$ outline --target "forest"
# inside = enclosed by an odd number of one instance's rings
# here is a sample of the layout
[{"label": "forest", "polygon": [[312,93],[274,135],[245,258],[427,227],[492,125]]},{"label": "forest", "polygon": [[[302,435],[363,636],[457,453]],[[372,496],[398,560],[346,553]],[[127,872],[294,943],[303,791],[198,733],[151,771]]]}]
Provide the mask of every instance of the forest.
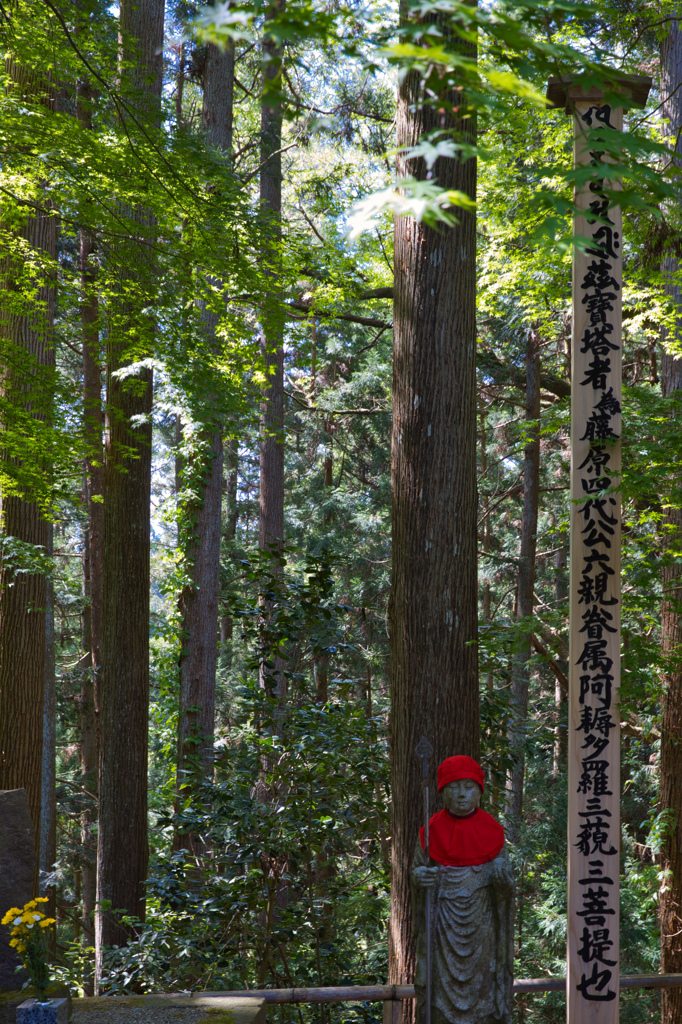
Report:
[{"label": "forest", "polygon": [[[504,824],[516,878],[515,977],[565,976],[569,502],[573,200],[572,119],[544,100],[549,76],[574,76],[618,99],[618,75],[648,75],[654,80],[645,109],[629,109],[615,150],[623,215],[623,465],[621,767],[621,969],[624,974],[682,973],[682,600],[681,270],[682,35],[676,3],[627,0],[496,0],[481,6],[462,0],[228,0],[206,8],[187,0],[3,0],[0,191],[0,789],[27,789],[40,867],[36,884],[57,920],[53,975],[81,995],[412,982],[408,869],[423,814],[418,739],[427,736],[438,760],[459,752],[480,759],[486,778],[484,807]],[[621,995],[623,1022],[682,1021],[682,993],[632,990]],[[380,1021],[381,1003],[280,1008],[290,1021]],[[565,997],[552,993],[515,997],[515,1019],[526,1024],[565,1019]]]}]

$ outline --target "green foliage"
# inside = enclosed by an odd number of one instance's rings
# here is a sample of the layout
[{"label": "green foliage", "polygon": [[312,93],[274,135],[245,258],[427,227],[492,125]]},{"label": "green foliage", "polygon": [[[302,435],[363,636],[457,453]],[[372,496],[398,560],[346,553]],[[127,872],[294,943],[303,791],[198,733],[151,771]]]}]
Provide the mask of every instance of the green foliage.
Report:
[{"label": "green foliage", "polygon": [[[0,238],[4,317],[29,317],[36,333],[49,326],[38,289],[55,285],[54,370],[3,339],[0,357],[15,375],[0,388],[1,491],[38,500],[56,521],[54,558],[3,535],[0,556],[19,572],[50,572],[55,585],[57,621],[60,978],[81,989],[89,980],[92,955],[79,934],[82,870],[90,855],[81,831],[81,814],[96,804],[79,765],[80,711],[89,670],[82,668],[87,606],[82,579],[86,509],[81,491],[86,444],[83,417],[80,234],[94,241],[91,286],[98,301],[98,359],[104,368],[113,338],[120,346],[118,376],[133,388],[138,369],[154,367],[150,760],[151,861],[147,918],[128,947],[105,951],[105,981],[111,992],[383,982],[387,979],[389,852],[387,603],[390,580],[391,289],[393,282],[392,215],[414,216],[443,230],[473,198],[443,192],[436,177],[395,183],[391,167],[396,78],[418,71],[433,102],[451,104],[450,87],[463,85],[468,115],[477,117],[477,146],[446,131],[418,140],[408,155],[434,175],[441,159],[477,157],[480,636],[481,724],[488,807],[503,818],[508,767],[511,665],[530,624],[533,633],[524,824],[513,858],[518,872],[516,976],[563,974],[565,951],[566,706],[560,682],[567,669],[568,423],[572,188],[587,172],[572,172],[571,120],[541,101],[547,75],[572,73],[610,89],[618,72],[655,71],[658,27],[636,5],[518,2],[476,7],[454,0],[416,4],[401,28],[393,6],[322,5],[300,0],[267,11],[267,34],[285,47],[286,75],[268,88],[285,105],[283,211],[276,297],[262,255],[269,224],[258,209],[261,52],[266,4],[174,5],[160,124],[147,118],[117,68],[117,21],[104,3],[27,5],[14,4],[8,52],[59,84],[59,103],[3,79],[0,119],[2,220]],[[660,393],[658,336],[675,334],[675,312],[663,292],[661,257],[676,240],[677,181],[665,159],[653,99],[647,111],[626,112],[626,131],[607,144],[624,189],[610,194],[625,207],[625,316],[623,622],[623,951],[628,972],[656,970],[660,845],[671,822],[657,811],[661,674],[676,661],[660,654],[661,569],[680,560],[664,514],[680,505],[679,402]],[[178,596],[190,582],[191,544],[216,429],[226,440],[216,741],[210,781],[197,770],[177,780],[178,661],[182,640]],[[274,324],[285,328],[285,553],[258,554],[258,404],[264,379],[259,335]],[[523,421],[524,349],[529,330],[539,338],[542,370],[540,498],[535,612],[531,624],[516,619],[521,468],[530,426]],[[231,163],[205,145],[199,116],[204,43],[234,41],[238,79]],[[27,245],[21,226],[38,205],[60,222],[56,262]],[[561,994],[525,1000],[526,1023],[564,1018]],[[622,1020],[648,1020],[655,996],[636,994],[623,999]],[[378,1006],[329,1010],[333,1019],[376,1020]],[[130,331],[130,308],[143,310]],[[278,690],[284,663],[286,703]]]},{"label": "green foliage", "polygon": [[[260,985],[285,985],[295,978],[302,984],[370,983],[383,976],[388,890],[386,847],[388,777],[382,721],[351,700],[352,680],[333,679],[327,701],[316,701],[305,673],[289,673],[287,710],[260,680],[283,647],[297,646],[302,661],[307,653],[328,655],[332,668],[347,645],[339,639],[342,608],[333,602],[331,560],[327,555],[307,557],[301,571],[285,571],[280,556],[254,558],[248,569],[272,610],[266,622],[261,603],[234,609],[249,641],[249,674],[242,679],[229,738],[217,744],[211,781],[187,775],[179,812],[159,818],[155,826],[164,836],[151,869],[147,920],[132,943],[107,953],[105,985],[111,992],[245,988],[256,978]],[[172,848],[173,832],[192,837],[191,850]],[[78,976],[78,959],[70,976]]]}]

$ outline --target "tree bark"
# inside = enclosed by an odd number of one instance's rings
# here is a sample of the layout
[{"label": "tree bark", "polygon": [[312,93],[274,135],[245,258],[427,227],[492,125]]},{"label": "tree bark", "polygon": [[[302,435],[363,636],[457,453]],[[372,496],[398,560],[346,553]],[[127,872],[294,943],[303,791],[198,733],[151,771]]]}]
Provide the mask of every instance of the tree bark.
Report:
[{"label": "tree bark", "polygon": [[[475,216],[463,211],[457,225],[436,231],[406,216],[395,219],[395,259],[392,472],[392,587],[389,610],[391,657],[392,869],[389,963],[390,983],[412,982],[416,955],[411,933],[410,868],[419,827],[423,822],[420,763],[413,751],[423,733],[434,746],[430,783],[435,796],[437,763],[452,754],[479,755],[479,709],[477,655],[477,536],[475,326]],[[434,103],[425,107],[421,80],[413,71],[402,82],[397,103],[398,147],[412,146],[428,131],[452,128],[469,143],[475,140],[475,118],[455,123]],[[458,189],[475,198],[477,165],[474,159],[440,159],[435,166],[436,179],[443,188]],[[426,178],[424,164],[398,155],[398,177]],[[451,94],[446,99],[451,106],[466,101]]]},{"label": "tree bark", "polygon": [[[540,362],[536,332],[529,332],[525,357],[526,371],[526,391],[525,424],[527,441],[525,447],[523,501],[518,580],[517,621],[529,620],[533,613],[539,489],[540,437]],[[510,734],[510,749],[514,761],[509,780],[507,807],[507,831],[512,842],[518,841],[522,815],[525,766],[524,750],[527,724],[529,677],[529,663],[532,652],[532,629],[530,625],[519,639],[512,667],[512,701],[513,713]]]},{"label": "tree bark", "polygon": [[200,763],[202,777],[210,771],[210,756],[213,746],[217,653],[223,457],[221,433],[216,431],[211,439],[205,475],[201,487],[201,502],[195,509],[195,524],[186,552],[192,583],[184,588],[179,603],[182,619],[182,649],[180,659],[180,697],[178,731],[178,753],[179,787],[185,781],[183,773],[190,770],[194,761]]},{"label": "tree bark", "polygon": [[[273,280],[269,308],[265,312],[261,335],[261,346],[267,382],[261,403],[260,450],[259,543],[260,550],[282,551],[284,542],[284,378],[283,323],[279,309],[277,273],[281,232],[282,164],[281,157],[283,116],[281,102],[269,89],[281,90],[282,68],[282,50],[267,33],[267,21],[284,7],[284,0],[275,0],[266,11],[265,38],[263,44],[263,94],[261,99],[260,176],[260,202],[266,221],[262,264],[264,271]],[[271,667],[263,663],[261,667],[261,685],[283,703],[286,699],[285,661],[280,655],[274,655]],[[272,602],[262,601],[263,620],[267,621],[273,613]]]},{"label": "tree bark", "polygon": [[234,103],[234,64],[235,58],[234,41],[229,41],[224,49],[208,44],[203,76],[203,94],[202,117],[206,141],[208,145],[219,150],[228,165],[232,163],[233,117]]},{"label": "tree bark", "polygon": [[[270,545],[282,546],[284,531],[284,449],[283,440],[284,418],[283,329],[272,309],[262,330],[261,342],[268,384],[264,388],[261,410],[259,547],[264,550]],[[282,165],[281,157],[283,117],[281,103],[266,90],[261,101],[260,202],[268,221],[266,231],[269,243],[265,249],[263,262],[276,290],[276,268],[281,229]],[[263,45],[264,69],[264,87],[281,88],[282,50],[267,35]],[[272,12],[283,7],[283,0],[277,0],[268,10]]]},{"label": "tree bark", "polygon": [[[566,770],[568,750],[567,712],[568,694],[557,678],[555,684],[555,704],[556,724],[554,728],[553,773],[555,777]],[[568,560],[568,548],[560,548],[555,555],[555,564],[556,576],[555,593],[557,604],[557,611],[561,610],[560,605],[564,603],[565,615],[568,616],[568,610],[566,606],[568,599],[567,568]],[[560,668],[567,676],[569,667],[566,662],[560,661]]]},{"label": "tree bark", "polygon": [[[141,237],[137,245],[139,262],[134,268],[122,262],[119,304],[111,312],[108,338],[104,508],[102,671],[100,694],[100,753],[99,784],[100,804],[97,876],[96,953],[96,988],[101,980],[103,947],[126,944],[129,932],[105,906],[144,918],[148,851],[147,828],[147,770],[148,748],[150,525],[152,370],[145,369],[122,380],[115,372],[131,362],[131,346],[137,359],[151,348],[155,325],[152,316],[125,293],[134,274],[153,273],[153,257]],[[164,15],[164,0],[121,0],[120,11],[121,87],[136,105],[138,117],[159,125]],[[154,223],[147,210],[133,212],[142,236],[151,237]]]},{"label": "tree bark", "polygon": [[319,653],[314,656],[313,664],[315,688],[315,702],[319,705],[325,705],[329,700],[328,683],[330,656],[326,653]]},{"label": "tree bark", "polygon": [[[142,395],[122,386],[112,373],[121,366],[111,351],[107,371],[107,439],[104,483],[105,499],[103,589],[102,675],[100,693],[100,758],[99,781],[100,805],[97,874],[97,910],[96,922],[97,966],[99,972],[103,946],[126,943],[129,932],[101,907],[103,899],[109,901],[112,910],[120,910],[143,919],[145,910],[143,882],[147,874],[147,765],[149,677],[149,591],[151,451],[151,424],[131,429],[132,416],[150,416],[152,401],[151,371],[139,375],[146,387]],[[123,446],[133,450],[136,457],[124,456]]]},{"label": "tree bark", "polygon": [[[662,524],[665,547],[670,554],[664,559],[661,634],[662,651],[665,663],[661,747],[661,778],[660,809],[669,815],[661,856],[662,881],[659,906],[661,930],[661,968],[664,973],[682,972],[682,945],[680,938],[682,922],[682,571],[678,561],[670,557],[678,555],[682,544],[682,510],[668,507]],[[669,144],[681,154],[680,131],[682,127],[682,33],[679,22],[673,22],[661,42],[661,77],[662,115]],[[682,360],[664,349],[661,370],[662,392],[666,398],[682,390]],[[663,257],[662,268],[668,279],[666,289],[678,316],[682,316],[682,293],[673,278],[679,267],[678,257],[670,251]],[[682,990],[670,989],[662,992],[662,1024],[677,1024],[682,1018]],[[682,331],[678,325],[676,338],[669,340],[679,342]]]},{"label": "tree bark", "polygon": [[81,315],[83,359],[84,431],[87,452],[85,462],[85,488],[88,514],[87,561],[84,570],[85,601],[83,638],[84,656],[81,692],[81,775],[83,787],[93,803],[87,804],[81,815],[81,844],[84,851],[82,862],[82,907],[83,945],[93,947],[95,940],[94,918],[96,895],[97,808],[99,751],[99,720],[102,650],[104,506],[103,414],[101,396],[101,376],[99,342],[99,313],[94,270],[91,259],[94,249],[93,240],[83,231],[81,237],[81,276],[82,296]]},{"label": "tree bark", "polygon": [[[34,830],[36,861],[34,895],[38,895],[41,825],[44,691],[46,667],[46,631],[47,579],[42,573],[15,573],[10,557],[0,562],[0,789],[26,788]],[[0,308],[0,344],[4,352],[1,386],[4,398],[39,420],[49,414],[49,369],[55,365],[53,336],[55,293],[51,272],[39,271],[34,281],[36,292],[29,310],[19,313],[16,307]],[[21,496],[2,495],[3,530],[6,536],[47,549],[49,542],[49,525],[29,492]],[[47,212],[26,219],[18,234],[41,259],[56,260],[57,220]],[[18,93],[26,95],[29,100],[52,104],[50,84],[38,79],[8,58],[4,66]],[[16,282],[22,280],[23,258],[7,249],[0,262],[2,293],[21,299]],[[27,356],[35,360],[35,369],[25,367],[23,360]],[[21,358],[12,358],[13,350],[20,350]],[[20,470],[18,459],[13,465]]]},{"label": "tree bark", "polygon": [[[182,593],[179,604],[182,617],[183,640],[180,661],[180,699],[178,729],[178,785],[187,784],[186,774],[194,762],[203,777],[209,775],[213,748],[219,609],[223,455],[222,424],[217,421],[202,431],[202,438],[208,453],[208,461],[198,491],[198,498],[187,510],[195,523],[186,551],[191,583]],[[203,120],[207,143],[221,152],[227,164],[231,164],[234,79],[234,44],[222,50],[209,43],[203,79]],[[213,311],[204,310],[204,324],[211,344],[216,347],[218,318]],[[186,835],[177,837],[180,844],[193,849],[196,838]],[[193,467],[187,467],[185,487]]]},{"label": "tree bark", "polygon": [[[52,878],[57,857],[56,826],[56,696],[54,606],[54,583],[52,577],[46,581],[45,641],[45,672],[43,702],[43,744],[42,759],[40,843],[40,879],[39,886],[41,896],[47,896],[49,901],[46,912],[51,917],[55,916],[56,887]],[[53,555],[53,525],[48,523],[48,555]],[[54,948],[56,934],[53,930],[49,938]]]},{"label": "tree bark", "polygon": [[[484,483],[484,489],[489,492],[490,486],[487,478],[488,464],[486,433],[486,410],[482,400],[479,411],[480,418],[481,464],[481,477]],[[483,500],[483,550],[487,555],[490,550],[490,522],[489,499],[487,495]],[[491,622],[491,589],[489,577],[486,575],[483,591],[483,617],[487,624]],[[486,689],[491,694],[494,689],[494,681],[492,672],[486,674]],[[489,566],[486,561],[486,572],[489,572]]]},{"label": "tree bark", "polygon": [[[227,446],[226,499],[226,515],[224,531],[223,535],[228,554],[233,550],[236,541],[238,518],[238,467],[239,463],[238,450],[238,442],[234,440]],[[221,643],[225,644],[233,638],[233,622],[228,603],[223,609],[220,626],[221,634]]]},{"label": "tree bark", "polygon": [[326,452],[324,462],[324,485],[325,489],[323,525],[328,527],[333,519],[333,514],[331,506],[332,498],[334,461],[333,452],[333,433],[334,425],[333,416],[325,416],[323,418],[323,429]]},{"label": "tree bark", "polygon": [[[81,744],[81,781],[86,794],[86,804],[81,816],[81,847],[82,939],[84,947],[91,948],[95,943],[96,862],[97,856],[97,808],[99,749],[99,716],[102,646],[102,597],[103,575],[104,511],[103,497],[104,485],[102,385],[99,328],[99,303],[96,285],[95,240],[85,231],[80,233],[81,322],[83,373],[85,464],[85,496],[88,515],[86,553],[84,565],[83,665],[80,714]],[[83,128],[90,130],[92,126],[91,108],[92,94],[88,82],[79,82],[77,92],[77,116]]]}]

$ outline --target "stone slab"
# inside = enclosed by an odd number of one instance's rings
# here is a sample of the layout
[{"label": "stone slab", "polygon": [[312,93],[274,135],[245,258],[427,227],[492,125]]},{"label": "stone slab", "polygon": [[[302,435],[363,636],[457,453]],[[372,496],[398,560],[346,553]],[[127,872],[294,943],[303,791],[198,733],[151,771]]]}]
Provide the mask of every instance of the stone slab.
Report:
[{"label": "stone slab", "polygon": [[266,1024],[266,1000],[261,997],[232,997],[227,995],[195,996],[183,993],[139,996],[85,997],[73,1000],[72,1024]]},{"label": "stone slab", "polygon": [[36,998],[26,1000],[18,1006],[16,1013],[16,1024],[68,1024],[68,1002],[66,998],[54,998],[44,1002],[39,1002]]},{"label": "stone slab", "polygon": [[[24,789],[0,790],[0,920],[11,907],[21,907],[32,898],[35,866],[34,832],[28,805],[27,793]],[[20,962],[14,951],[9,945],[9,931],[0,925],[0,991],[15,991],[21,988],[26,979],[25,972],[14,973]]]}]

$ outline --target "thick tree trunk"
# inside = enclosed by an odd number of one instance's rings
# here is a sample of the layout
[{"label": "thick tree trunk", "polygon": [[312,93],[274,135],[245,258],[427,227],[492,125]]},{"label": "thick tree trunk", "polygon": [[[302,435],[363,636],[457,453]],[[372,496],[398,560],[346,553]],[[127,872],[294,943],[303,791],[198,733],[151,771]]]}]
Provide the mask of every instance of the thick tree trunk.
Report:
[{"label": "thick tree trunk", "polygon": [[[518,578],[517,620],[527,620],[533,615],[539,488],[540,438],[540,361],[536,334],[529,331],[525,358],[526,370],[526,403],[525,412],[527,443],[525,449],[523,503]],[[513,720],[510,732],[510,748],[514,761],[509,780],[507,810],[509,839],[513,842],[518,839],[522,813],[525,767],[524,749],[527,724],[529,675],[532,629],[528,629],[520,638],[513,662],[512,677]]]},{"label": "thick tree trunk", "polygon": [[232,156],[234,94],[234,42],[230,41],[223,50],[212,44],[208,44],[203,79],[203,93],[202,116],[207,145],[217,149],[221,152],[227,164],[231,166]]},{"label": "thick tree trunk", "polygon": [[[479,756],[479,711],[477,654],[477,544],[475,324],[475,216],[463,211],[456,226],[435,231],[407,216],[395,219],[395,270],[392,466],[392,587],[389,610],[391,659],[392,859],[389,977],[392,983],[411,983],[416,957],[411,932],[410,868],[423,810],[420,763],[413,751],[423,733],[433,745],[431,792],[436,795],[436,766],[444,757],[458,753]],[[414,145],[425,132],[453,126],[437,105],[424,106],[421,80],[412,72],[400,86],[397,121],[399,147]],[[438,184],[476,197],[476,160],[440,160],[435,167]],[[424,165],[398,156],[398,176],[426,177]],[[475,138],[475,120],[469,119],[454,126],[465,139]]]},{"label": "thick tree trunk", "polygon": [[[46,666],[46,632],[47,580],[43,574],[15,573],[10,559],[0,561],[0,789],[26,788],[35,833],[36,861],[35,895],[38,891],[38,873],[40,861],[44,693]],[[35,314],[18,315],[12,308],[0,309],[0,344],[5,352],[1,385],[5,399],[18,404],[38,417],[46,415],[49,401],[47,376],[43,378],[44,368],[54,366],[53,328],[54,318],[54,284],[47,274],[36,281]],[[37,503],[15,496],[2,497],[2,524],[5,535],[47,550],[49,542],[49,527]],[[47,213],[26,219],[20,235],[39,257],[56,258],[57,221]],[[11,294],[22,275],[22,259],[10,251],[0,261],[0,274],[5,292]],[[6,67],[18,88],[35,98],[35,84],[8,60]],[[22,367],[22,360],[12,358],[13,348],[35,359],[39,383],[34,380],[32,371]]]},{"label": "thick tree trunk", "polygon": [[[223,456],[222,425],[216,422],[201,433],[209,454],[195,506],[188,509],[195,523],[186,553],[192,583],[182,593],[179,604],[182,615],[183,640],[180,661],[180,698],[178,732],[178,787],[187,782],[186,773],[195,763],[204,777],[209,773],[213,746],[218,633]],[[223,51],[209,44],[203,80],[203,119],[207,143],[221,152],[227,164],[231,163],[234,78],[234,45]],[[213,345],[217,345],[216,331],[218,319],[214,312],[206,310],[204,314],[205,328]],[[182,836],[178,841],[191,848],[197,842],[190,836]],[[193,470],[189,466],[185,476],[190,477]]]},{"label": "thick tree trunk", "polygon": [[[103,905],[145,918],[145,882],[148,862],[147,817],[147,769],[149,677],[149,600],[152,371],[146,369],[122,380],[114,374],[130,362],[129,346],[134,345],[136,359],[150,349],[155,325],[149,314],[126,297],[126,275],[131,276],[136,268],[122,267],[121,303],[112,310],[108,340],[102,623],[102,673],[100,691],[100,758],[99,781],[100,808],[97,871],[96,959],[97,985],[101,976],[103,946],[126,943],[129,933]],[[164,0],[122,0],[120,7],[120,42],[122,88],[134,98],[139,116],[158,123],[161,90]],[[139,242],[141,273],[153,273],[152,257],[143,240]],[[147,211],[135,211],[143,235],[150,236],[154,226]]]},{"label": "thick tree trunk", "polygon": [[[661,624],[662,651],[665,663],[661,749],[661,783],[660,808],[671,816],[661,852],[661,868],[664,873],[660,894],[660,909],[662,969],[666,974],[682,972],[682,640],[682,571],[677,557],[682,545],[682,510],[668,508],[663,523],[665,548],[671,553],[663,570],[663,600]],[[661,81],[662,113],[669,144],[681,153],[682,103],[682,33],[679,22],[673,22],[661,43]],[[661,375],[663,396],[671,396],[682,390],[682,360],[664,350]],[[662,992],[662,1024],[677,1024],[682,1018],[682,990],[670,989]],[[679,271],[679,259],[670,253],[664,256],[662,269],[670,278],[666,290],[674,305],[678,316],[682,316],[682,295],[672,276]],[[677,338],[672,340],[679,342],[682,332],[678,326]]]},{"label": "thick tree trunk", "polygon": [[[43,722],[47,588],[45,576],[36,574],[15,574],[3,566],[0,576],[0,718],[2,733],[0,744],[0,789],[26,788],[36,836],[36,854],[39,855],[43,735]],[[4,530],[7,536],[47,548],[47,524],[40,515],[37,505],[15,498],[3,498],[2,506]]]},{"label": "thick tree trunk", "polygon": [[[152,401],[151,373],[141,374],[146,389],[141,395],[121,386],[111,373],[120,367],[111,353],[107,377],[107,444],[105,474],[104,575],[102,657],[102,674],[100,694],[100,805],[97,874],[97,904],[110,900],[110,907],[144,918],[144,880],[147,874],[147,752],[149,684],[149,591],[151,451],[151,424],[131,430],[130,423],[132,416],[150,416]],[[110,914],[100,908],[95,922],[99,969],[103,946],[126,943],[128,931]],[[134,451],[136,458],[123,456],[123,446]]]},{"label": "thick tree trunk", "polygon": [[[183,639],[180,660],[180,698],[178,732],[178,768],[180,773],[189,770],[195,761],[202,763],[201,775],[208,773],[213,744],[217,653],[220,546],[221,536],[222,478],[222,435],[217,431],[212,438],[205,475],[201,489],[202,500],[195,513],[195,526],[186,552],[192,583],[184,589],[179,602],[182,619]],[[179,786],[184,782],[183,777],[179,777]]]}]

